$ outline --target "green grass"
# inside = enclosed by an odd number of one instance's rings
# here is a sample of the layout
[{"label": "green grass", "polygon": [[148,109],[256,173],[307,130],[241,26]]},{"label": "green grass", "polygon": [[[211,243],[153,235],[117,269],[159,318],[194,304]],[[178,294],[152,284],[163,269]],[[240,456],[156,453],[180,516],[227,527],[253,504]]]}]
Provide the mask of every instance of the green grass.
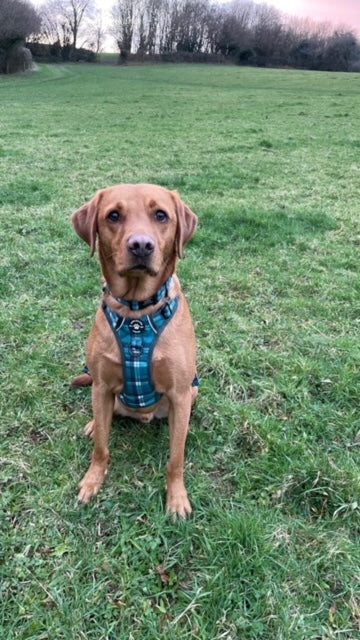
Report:
[{"label": "green grass", "polygon": [[[359,171],[360,127],[358,112],[360,75],[200,66],[107,67],[43,65],[36,74],[0,79],[1,360],[0,637],[6,640],[113,640],[117,639],[282,640],[356,639],[360,637],[360,540],[359,409],[360,396]],[[92,445],[80,434],[90,415],[90,390],[69,390],[68,384],[84,362],[84,346],[100,296],[99,266],[70,227],[69,215],[101,187],[120,182],[150,181],[178,190],[200,219],[200,227],[179,270],[196,322],[202,391],[193,414],[187,449],[186,481],[195,514],[188,522],[172,523],[164,513],[164,479],[169,444],[166,422],[146,426],[124,420],[115,421],[111,439],[112,464],[102,493],[87,507],[76,505],[76,488],[87,467]]]}]

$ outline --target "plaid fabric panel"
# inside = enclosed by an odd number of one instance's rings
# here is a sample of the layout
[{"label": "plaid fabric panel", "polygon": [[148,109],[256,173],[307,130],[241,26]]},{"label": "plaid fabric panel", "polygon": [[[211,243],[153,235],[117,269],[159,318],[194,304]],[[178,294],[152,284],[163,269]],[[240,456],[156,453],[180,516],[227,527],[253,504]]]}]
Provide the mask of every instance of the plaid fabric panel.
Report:
[{"label": "plaid fabric panel", "polygon": [[175,299],[164,305],[157,313],[150,315],[144,315],[137,319],[124,318],[103,303],[103,309],[106,317],[115,335],[121,352],[124,381],[124,388],[119,397],[122,403],[130,408],[143,408],[152,406],[160,400],[163,395],[156,391],[152,379],[151,368],[153,351],[159,337],[178,308],[178,298]]}]

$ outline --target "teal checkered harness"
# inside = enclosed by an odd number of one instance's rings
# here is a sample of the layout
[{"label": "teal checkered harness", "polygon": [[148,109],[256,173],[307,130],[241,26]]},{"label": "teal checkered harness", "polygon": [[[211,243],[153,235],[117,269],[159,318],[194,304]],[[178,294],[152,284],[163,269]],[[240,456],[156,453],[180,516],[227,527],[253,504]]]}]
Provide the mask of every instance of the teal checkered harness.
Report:
[{"label": "teal checkered harness", "polygon": [[[145,314],[138,318],[125,318],[116,312],[103,301],[102,308],[117,341],[121,353],[122,361],[124,385],[123,390],[119,397],[122,403],[129,408],[136,409],[150,407],[156,404],[161,399],[162,394],[156,391],[153,383],[151,367],[153,351],[161,334],[176,312],[180,299],[177,297],[167,302],[156,312],[152,314]],[[140,310],[151,304],[155,304],[163,298],[167,298],[172,280],[171,277],[152,299],[144,302],[128,301],[119,298],[115,299],[133,310]],[[104,291],[112,295],[106,286]]]}]

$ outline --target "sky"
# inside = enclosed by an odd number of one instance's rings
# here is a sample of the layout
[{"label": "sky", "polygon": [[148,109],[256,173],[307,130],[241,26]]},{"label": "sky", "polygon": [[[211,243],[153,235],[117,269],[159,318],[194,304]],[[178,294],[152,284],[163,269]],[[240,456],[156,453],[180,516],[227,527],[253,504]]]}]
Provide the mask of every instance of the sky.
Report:
[{"label": "sky", "polygon": [[301,17],[307,17],[313,20],[323,22],[331,22],[334,26],[343,25],[360,32],[360,0],[341,0],[341,2],[337,0],[272,0],[267,3],[273,5],[281,11],[289,15],[295,15]]}]

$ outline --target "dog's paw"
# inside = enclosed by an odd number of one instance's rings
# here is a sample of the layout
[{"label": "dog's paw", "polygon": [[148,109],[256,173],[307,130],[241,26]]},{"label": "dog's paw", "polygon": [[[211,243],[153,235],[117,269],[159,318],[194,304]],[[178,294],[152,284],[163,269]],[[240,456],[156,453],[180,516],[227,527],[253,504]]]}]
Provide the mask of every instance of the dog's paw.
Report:
[{"label": "dog's paw", "polygon": [[94,468],[90,467],[80,484],[79,489],[78,497],[78,501],[84,504],[88,504],[91,499],[94,496],[98,493],[103,483],[107,471],[99,468]]},{"label": "dog's paw", "polygon": [[166,511],[170,514],[173,521],[176,521],[177,517],[185,519],[191,515],[192,510],[187,494],[185,487],[177,490],[168,490],[167,495]]},{"label": "dog's paw", "polygon": [[90,438],[93,438],[94,436],[94,420],[92,420],[86,425],[83,431],[84,435]]}]

